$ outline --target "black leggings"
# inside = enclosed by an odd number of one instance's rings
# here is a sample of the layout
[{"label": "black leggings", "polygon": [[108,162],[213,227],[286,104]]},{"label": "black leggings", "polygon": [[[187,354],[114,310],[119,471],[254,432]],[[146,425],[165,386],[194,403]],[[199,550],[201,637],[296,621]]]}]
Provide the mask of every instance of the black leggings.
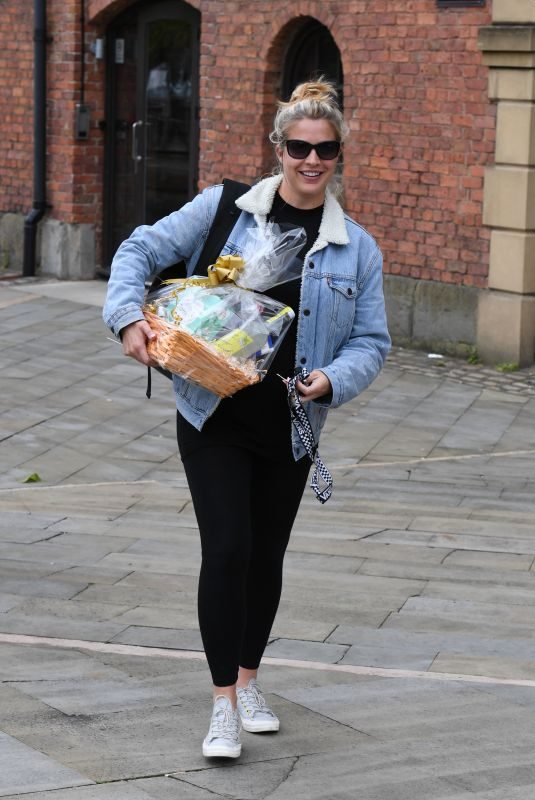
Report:
[{"label": "black leggings", "polygon": [[237,679],[239,666],[250,669],[258,668],[269,637],[281,595],[283,558],[306,483],[311,461],[306,456],[296,463],[293,459],[269,460],[241,447],[215,444],[195,450],[182,457],[201,536],[202,562],[199,581],[198,606],[200,629],[207,659],[214,685],[223,687],[233,685]]}]

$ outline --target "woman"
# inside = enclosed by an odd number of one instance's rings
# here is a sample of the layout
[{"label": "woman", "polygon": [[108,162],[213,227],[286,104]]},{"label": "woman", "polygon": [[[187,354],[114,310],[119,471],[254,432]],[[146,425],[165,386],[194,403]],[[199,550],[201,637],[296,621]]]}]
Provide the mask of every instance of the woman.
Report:
[{"label": "woman", "polygon": [[[214,686],[214,704],[209,732],[203,743],[204,756],[238,757],[241,751],[240,726],[251,732],[279,730],[279,720],[266,704],[257,682],[257,672],[278,607],[281,592],[283,559],[311,463],[290,422],[286,389],[277,374],[290,377],[305,367],[310,376],[296,384],[317,442],[329,408],[337,407],[363,391],[379,373],[390,344],[386,325],[382,287],[382,257],[374,239],[344,213],[329,187],[333,182],[347,128],[337,103],[335,87],[321,80],[297,86],[288,103],[279,103],[271,137],[280,169],[278,174],[260,181],[235,202],[242,211],[222,253],[241,253],[248,227],[265,225],[267,220],[304,227],[308,238],[299,255],[303,265],[300,278],[265,292],[295,309],[296,316],[264,381],[223,400],[175,375],[178,444],[192,496],[202,543],[202,563],[199,582],[199,624]],[[154,336],[141,312],[145,278],[184,258],[192,275],[221,197],[221,185],[206,189],[186,206],[150,227],[139,227],[119,249],[114,260],[104,315],[107,324],[122,338],[124,354],[150,365],[146,344]]]}]

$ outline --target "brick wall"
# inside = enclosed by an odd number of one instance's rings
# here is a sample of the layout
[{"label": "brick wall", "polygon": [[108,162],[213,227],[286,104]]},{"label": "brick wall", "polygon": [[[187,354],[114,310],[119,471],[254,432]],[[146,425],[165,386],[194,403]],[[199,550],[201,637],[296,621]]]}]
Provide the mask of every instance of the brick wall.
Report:
[{"label": "brick wall", "polygon": [[[493,160],[495,128],[494,108],[487,98],[487,73],[476,45],[478,28],[490,21],[490,8],[437,9],[435,0],[298,0],[292,4],[261,0],[194,0],[202,15],[200,81],[200,187],[227,176],[251,180],[272,169],[273,159],[267,142],[285,54],[294,35],[311,17],[328,26],[340,50],[343,64],[345,112],[352,131],[345,150],[346,205],[349,211],[377,237],[385,254],[385,270],[392,274],[478,287],[487,285],[489,235],[481,221],[483,168]],[[84,222],[94,225],[99,238],[102,220],[104,138],[97,124],[104,116],[105,62],[96,62],[89,47],[115,14],[129,5],[128,0],[86,0],[86,101],[91,107],[92,128],[89,142],[77,142],[73,136],[74,108],[80,97],[80,0],[49,0],[49,33],[54,37],[49,49],[48,191],[52,217],[74,224]],[[3,188],[0,211],[27,211],[31,203],[31,93],[32,57],[31,0],[2,0],[3,23],[0,38],[0,92],[6,112],[0,120],[0,176]]]},{"label": "brick wall", "polygon": [[2,110],[0,117],[0,211],[26,212],[30,209],[32,200],[33,138],[33,50],[32,3],[0,3],[1,24],[0,33],[0,106]]},{"label": "brick wall", "polygon": [[48,27],[53,40],[49,47],[48,62],[48,180],[49,200],[53,207],[51,214],[53,218],[70,222],[94,224],[99,232],[102,222],[103,170],[103,135],[98,126],[98,120],[104,118],[104,64],[95,60],[91,47],[99,30],[93,26],[86,26],[85,46],[84,102],[89,105],[91,113],[91,128],[89,141],[80,141],[75,138],[75,107],[82,101],[81,44],[80,0],[65,0],[54,2],[49,0]]},{"label": "brick wall", "polygon": [[[253,13],[245,13],[246,3],[226,2],[222,11],[204,15],[201,69],[201,186],[223,175],[252,178],[273,166],[271,154],[264,141],[270,128],[286,48],[300,26],[313,16],[329,28],[342,54],[345,112],[352,131],[345,148],[344,176],[347,209],[378,238],[385,255],[385,271],[392,274],[479,287],[487,285],[489,234],[482,226],[483,167],[494,159],[495,112],[487,97],[487,73],[476,45],[478,28],[491,20],[489,8],[437,9],[434,0],[406,0],[334,2],[298,2],[273,15],[268,2],[256,2]],[[261,107],[263,131],[256,125]]]}]

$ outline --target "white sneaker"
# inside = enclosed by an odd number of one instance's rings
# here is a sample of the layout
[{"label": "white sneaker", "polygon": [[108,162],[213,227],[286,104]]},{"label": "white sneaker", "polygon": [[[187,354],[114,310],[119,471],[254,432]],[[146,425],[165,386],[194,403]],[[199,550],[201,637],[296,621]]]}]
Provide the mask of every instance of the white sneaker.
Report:
[{"label": "white sneaker", "polygon": [[240,730],[240,720],[238,712],[232,709],[231,701],[223,695],[218,695],[215,699],[209,732],[203,742],[202,749],[204,757],[220,757],[237,758],[241,755]]},{"label": "white sneaker", "polygon": [[265,700],[255,679],[251,679],[247,687],[237,688],[237,706],[243,729],[249,732],[259,732],[278,731],[280,726],[279,720],[272,710],[267,707]]}]

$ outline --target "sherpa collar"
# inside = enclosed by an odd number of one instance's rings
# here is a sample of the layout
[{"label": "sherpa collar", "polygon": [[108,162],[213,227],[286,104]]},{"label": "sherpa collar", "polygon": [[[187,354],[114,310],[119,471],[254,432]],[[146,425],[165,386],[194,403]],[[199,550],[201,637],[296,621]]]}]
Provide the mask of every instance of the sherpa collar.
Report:
[{"label": "sherpa collar", "polygon": [[[317,239],[311,251],[316,251],[330,244],[347,245],[350,240],[347,232],[346,223],[343,210],[332,193],[327,190],[322,218]],[[262,180],[236,200],[236,205],[241,209],[254,215],[258,224],[263,227],[267,216],[271,210],[275,195],[284,177],[280,174]]]}]

